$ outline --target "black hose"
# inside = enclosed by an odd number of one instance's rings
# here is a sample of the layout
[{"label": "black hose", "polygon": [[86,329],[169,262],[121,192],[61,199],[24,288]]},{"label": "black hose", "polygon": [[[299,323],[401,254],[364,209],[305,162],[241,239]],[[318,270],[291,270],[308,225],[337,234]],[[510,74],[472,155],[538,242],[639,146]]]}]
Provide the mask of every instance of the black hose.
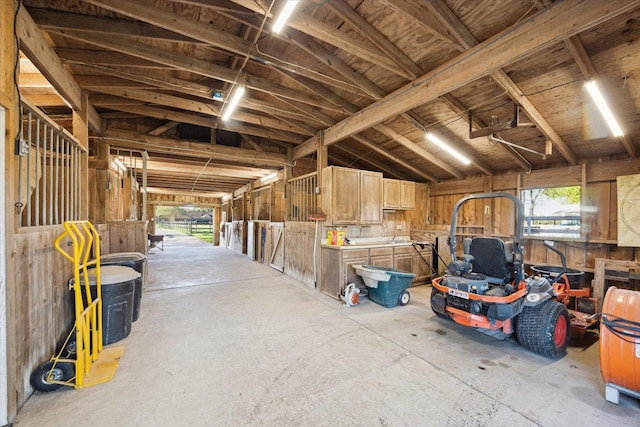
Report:
[{"label": "black hose", "polygon": [[[625,341],[634,344],[639,343],[634,340],[640,340],[640,323],[603,313],[601,319],[602,324],[613,334]],[[626,337],[631,338],[632,340],[625,338]]]}]

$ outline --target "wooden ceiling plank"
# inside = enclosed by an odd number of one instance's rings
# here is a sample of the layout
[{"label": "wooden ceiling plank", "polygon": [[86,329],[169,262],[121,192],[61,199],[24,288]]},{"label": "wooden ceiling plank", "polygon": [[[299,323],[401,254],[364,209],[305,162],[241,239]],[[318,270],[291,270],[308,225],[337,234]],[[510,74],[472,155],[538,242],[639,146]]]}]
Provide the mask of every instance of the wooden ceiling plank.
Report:
[{"label": "wooden ceiling plank", "polygon": [[234,121],[216,123],[215,118],[208,118],[188,113],[147,106],[115,105],[108,104],[108,107],[115,110],[166,120],[172,120],[204,127],[213,128],[218,128],[240,133],[245,133],[256,136],[288,142],[295,144],[299,142],[298,138],[284,132],[279,132],[270,128],[243,126]]},{"label": "wooden ceiling plank", "polygon": [[[83,112],[82,91],[71,75],[66,69],[54,50],[46,41],[38,27],[24,7],[19,7],[16,19],[16,35],[20,42],[20,48],[36,67],[71,107],[75,112]],[[102,133],[102,125],[100,117],[93,105],[87,102],[84,106],[87,114],[88,124],[96,133]]]},{"label": "wooden ceiling plank", "polygon": [[84,14],[65,12],[49,9],[30,8],[29,12],[39,27],[46,29],[56,29],[60,30],[71,29],[100,33],[115,33],[156,40],[161,40],[175,42],[198,43],[198,41],[165,29],[161,27],[142,22],[129,20],[92,16]]},{"label": "wooden ceiling plank", "polygon": [[388,176],[400,179],[404,178],[393,170],[381,163],[368,158],[355,150],[349,147],[344,144],[337,144],[333,146],[347,153],[355,158],[354,162],[359,161],[366,163],[373,167],[374,169],[379,170],[383,172]]},{"label": "wooden ceiling plank", "polygon": [[172,120],[168,121],[164,124],[146,133],[149,135],[154,136],[162,135],[161,134],[169,130],[174,128],[180,124],[180,122],[176,121],[170,121]]},{"label": "wooden ceiling plank", "polygon": [[72,107],[75,111],[80,111],[81,107],[81,89],[73,79],[71,75],[64,67],[61,61],[53,49],[47,42],[38,27],[24,7],[19,7],[18,14],[16,20],[16,34],[20,42],[20,50],[24,52],[29,59],[61,95]]},{"label": "wooden ceiling plank", "polygon": [[373,128],[384,135],[394,140],[404,147],[408,149],[432,163],[439,168],[459,179],[463,179],[465,176],[456,170],[458,169],[453,166],[420,147],[415,143],[387,126],[381,125],[374,125]]},{"label": "wooden ceiling plank", "polygon": [[362,90],[364,94],[373,99],[381,99],[385,94],[383,90],[365,77],[354,70],[351,66],[334,54],[323,47],[308,36],[300,32],[290,31],[286,34],[288,34],[292,42],[305,51],[353,83]]},{"label": "wooden ceiling plank", "polygon": [[[223,67],[212,64],[210,62],[193,58],[187,58],[182,55],[148,45],[140,43],[126,37],[112,35],[108,38],[99,37],[92,33],[72,31],[64,31],[62,35],[108,49],[112,49],[130,55],[168,65],[208,77],[232,83],[236,80],[237,73]],[[244,79],[245,86],[251,89],[292,99],[322,108],[337,110],[334,105],[320,99],[314,98],[302,93],[273,83],[265,79],[245,74]]]},{"label": "wooden ceiling plank", "polygon": [[168,29],[175,33],[219,47],[242,56],[248,55],[251,48],[251,42],[218,29],[211,25],[195,21],[188,17],[173,13],[165,9],[136,0],[83,0],[86,2],[122,15],[145,22],[160,28]]},{"label": "wooden ceiling plank", "polygon": [[[519,104],[542,133],[551,141],[570,164],[577,165],[577,158],[573,152],[542,114],[524,94],[513,80],[502,69],[498,69],[491,73],[492,78],[505,90],[513,100]],[[473,48],[478,45],[478,41],[447,6],[442,0],[434,0],[425,4],[430,11],[460,43],[463,48],[467,50]]]},{"label": "wooden ceiling plank", "polygon": [[396,163],[408,170],[409,170],[418,176],[420,176],[428,181],[437,182],[437,180],[432,176],[418,169],[401,159],[385,150],[379,146],[370,142],[364,138],[363,138],[358,135],[355,135],[351,137],[367,148],[389,158]]},{"label": "wooden ceiling plank", "polygon": [[[219,115],[218,107],[214,104],[210,103],[204,103],[170,95],[145,90],[112,88],[113,89],[101,89],[100,92],[125,98],[148,102],[162,106],[179,108],[185,110],[216,117],[220,116]],[[234,115],[234,120],[236,120],[244,122],[304,135],[311,135],[315,133],[307,130],[301,130],[299,127],[290,125],[284,121],[263,116],[258,116],[241,111],[237,111]]]},{"label": "wooden ceiling plank", "polygon": [[[638,6],[640,1],[612,0],[608,2],[600,2],[596,0],[585,0],[581,2],[562,2],[544,10],[532,17],[525,18],[514,26],[473,48],[399,89],[326,130],[324,134],[325,145],[330,145],[349,136],[360,132],[389,118],[416,107],[514,62],[538,50],[593,27]],[[292,150],[294,160],[314,152],[315,136]]]},{"label": "wooden ceiling plank", "polygon": [[[413,112],[408,112],[399,116],[407,120],[410,124],[414,124],[415,121],[418,128],[422,130],[428,128],[427,124],[424,119],[423,119]],[[482,162],[480,161],[474,156],[468,153],[468,152],[464,152],[465,156],[471,161],[472,166],[476,168],[485,174],[489,176],[493,175],[493,171],[487,166]]]},{"label": "wooden ceiling plank", "polygon": [[221,160],[238,163],[246,163],[255,166],[268,168],[277,167],[284,167],[286,156],[278,153],[262,152],[226,146],[207,144],[141,134],[129,131],[110,129],[105,131],[105,137],[113,147],[129,148],[131,149],[155,151],[170,154],[176,154],[208,159]]},{"label": "wooden ceiling plank", "polygon": [[[119,77],[125,81],[136,81],[151,86],[155,86],[184,93],[206,98],[211,100],[212,94],[212,88],[207,86],[181,79],[174,78],[169,76],[160,76],[142,72],[138,73],[131,71],[124,71],[110,67],[98,65],[80,64],[75,66],[77,67],[96,72],[106,75]],[[88,88],[93,82],[93,87],[103,87],[107,86],[96,77],[93,81],[87,81],[82,87]],[[101,83],[100,86],[95,83]],[[76,78],[79,83],[81,82]]]},{"label": "wooden ceiling plank", "polygon": [[[389,58],[381,53],[373,47],[369,47],[360,40],[349,35],[308,15],[300,12],[291,16],[286,26],[295,30],[338,48],[345,52],[371,63],[375,64],[396,74],[409,78],[406,72],[399,67]],[[233,2],[262,16],[264,15],[268,7],[254,0],[232,0]],[[277,36],[283,40],[287,39],[287,30],[286,28],[281,36],[274,34],[271,36]]]},{"label": "wooden ceiling plank", "polygon": [[[468,110],[460,101],[450,94],[446,94],[439,98],[444,103],[463,120],[468,123],[469,119]],[[517,165],[526,171],[531,171],[532,165],[515,150],[509,146],[501,145],[499,146],[510,156]],[[485,128],[486,124],[477,117],[475,114],[472,118],[472,126],[477,129]]]},{"label": "wooden ceiling plank", "polygon": [[460,44],[438,20],[433,17],[427,6],[429,2],[417,2],[414,0],[386,0],[394,8],[403,12],[414,19],[421,27],[439,39],[451,44],[455,48],[462,51]]},{"label": "wooden ceiling plank", "polygon": [[395,45],[359,14],[342,0],[334,0],[327,3],[327,6],[343,19],[348,22],[362,35],[368,39],[389,58],[396,64],[406,72],[405,77],[410,80],[413,80],[425,72],[419,67]]}]

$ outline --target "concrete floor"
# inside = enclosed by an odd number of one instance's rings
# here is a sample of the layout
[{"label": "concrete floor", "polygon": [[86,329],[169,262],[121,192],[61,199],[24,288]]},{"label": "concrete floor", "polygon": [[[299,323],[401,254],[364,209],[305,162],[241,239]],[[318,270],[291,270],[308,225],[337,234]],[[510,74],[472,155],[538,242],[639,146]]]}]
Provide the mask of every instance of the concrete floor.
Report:
[{"label": "concrete floor", "polygon": [[67,388],[49,394],[34,393],[17,417],[14,426],[248,426],[405,426],[639,426],[640,401],[622,394],[619,406],[606,401],[599,366],[599,347],[590,336],[570,348],[568,356],[555,362],[523,350],[514,339],[501,342],[433,316],[429,304],[430,287],[411,288],[411,302],[407,306],[388,309],[365,299],[359,306],[350,308],[272,269],[226,249],[207,245],[174,231],[162,230],[165,235],[164,252],[154,248],[149,255],[149,284],[143,296],[141,314],[126,339],[116,344],[127,347],[114,379],[108,383],[80,390]]}]

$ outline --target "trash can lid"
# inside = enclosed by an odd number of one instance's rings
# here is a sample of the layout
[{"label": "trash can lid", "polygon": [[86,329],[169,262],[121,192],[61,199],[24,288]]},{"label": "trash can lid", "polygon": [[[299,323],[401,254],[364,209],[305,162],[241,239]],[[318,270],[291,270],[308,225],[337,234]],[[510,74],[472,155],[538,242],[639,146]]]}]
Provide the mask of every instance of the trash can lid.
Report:
[{"label": "trash can lid", "polygon": [[100,261],[102,262],[106,261],[113,262],[140,261],[148,259],[144,254],[137,252],[118,252],[120,253],[115,253],[103,255],[100,256]]},{"label": "trash can lid", "polygon": [[[141,277],[141,274],[134,270],[133,268],[124,266],[104,266],[100,268],[101,282],[102,285],[115,284],[131,281]],[[90,283],[95,285],[96,279],[95,268],[88,269]]]}]

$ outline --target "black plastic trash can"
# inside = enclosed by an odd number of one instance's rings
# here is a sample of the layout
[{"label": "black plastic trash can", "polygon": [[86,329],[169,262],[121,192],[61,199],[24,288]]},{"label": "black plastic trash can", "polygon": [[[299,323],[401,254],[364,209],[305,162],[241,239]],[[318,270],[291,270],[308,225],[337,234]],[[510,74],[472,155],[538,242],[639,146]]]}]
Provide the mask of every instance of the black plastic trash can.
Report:
[{"label": "black plastic trash can", "polygon": [[[133,313],[135,281],[140,278],[140,273],[129,267],[121,266],[100,266],[102,306],[102,327],[103,345],[114,343],[127,337],[131,330]],[[95,269],[89,269],[89,279],[92,297],[97,297]]]},{"label": "black plastic trash can", "polygon": [[139,318],[141,306],[141,302],[143,290],[146,286],[146,278],[147,258],[144,254],[137,252],[121,252],[117,253],[109,254],[100,257],[100,262],[101,266],[111,266],[113,265],[131,267],[141,275],[135,282],[134,293],[133,315],[132,320],[134,322]]}]

